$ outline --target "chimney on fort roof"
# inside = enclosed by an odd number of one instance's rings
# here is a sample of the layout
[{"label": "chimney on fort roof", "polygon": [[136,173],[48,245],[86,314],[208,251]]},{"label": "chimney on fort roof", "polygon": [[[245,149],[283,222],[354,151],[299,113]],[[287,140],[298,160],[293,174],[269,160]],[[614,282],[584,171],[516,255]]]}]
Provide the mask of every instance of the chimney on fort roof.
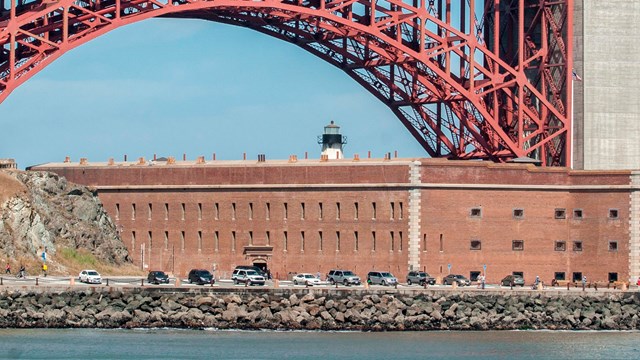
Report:
[{"label": "chimney on fort roof", "polygon": [[70,157],[68,156],[66,156],[64,162],[65,163],[70,163]]},{"label": "chimney on fort roof", "polygon": [[359,161],[360,159],[359,154],[354,154],[353,162],[354,161]]},{"label": "chimney on fort roof", "polygon": [[88,163],[88,159],[86,158],[80,158],[80,165],[87,165]]},{"label": "chimney on fort roof", "polygon": [[144,165],[145,163],[145,158],[143,157],[139,157],[138,162],[139,165]]},{"label": "chimney on fort roof", "polygon": [[334,159],[343,159],[343,147],[347,142],[347,138],[341,135],[340,131],[340,127],[334,124],[334,121],[330,121],[332,122],[324,127],[324,134],[318,137],[318,143],[322,145],[321,157],[325,155],[329,158]]},{"label": "chimney on fort roof", "polygon": [[266,160],[266,155],[264,154],[258,154],[258,162],[265,162]]},{"label": "chimney on fort roof", "polygon": [[108,161],[107,165],[108,164],[110,166],[114,165],[114,163],[115,163],[113,158],[109,158]]}]

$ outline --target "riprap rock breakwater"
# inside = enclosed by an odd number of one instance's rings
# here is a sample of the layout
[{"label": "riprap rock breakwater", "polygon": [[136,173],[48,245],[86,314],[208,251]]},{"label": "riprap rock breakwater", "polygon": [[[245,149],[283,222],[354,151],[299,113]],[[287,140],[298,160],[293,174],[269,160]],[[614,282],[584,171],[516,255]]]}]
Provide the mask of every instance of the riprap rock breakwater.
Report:
[{"label": "riprap rock breakwater", "polygon": [[524,291],[441,291],[437,290],[373,291],[322,289],[223,289],[209,288],[187,289],[163,288],[122,288],[97,287],[84,289],[17,289],[5,288],[0,294],[0,328],[143,328],[166,327],[186,328],[328,330],[391,331],[412,330],[500,330],[523,329],[582,330],[633,330],[639,327],[640,298],[637,292],[566,293],[551,291],[540,292]]}]

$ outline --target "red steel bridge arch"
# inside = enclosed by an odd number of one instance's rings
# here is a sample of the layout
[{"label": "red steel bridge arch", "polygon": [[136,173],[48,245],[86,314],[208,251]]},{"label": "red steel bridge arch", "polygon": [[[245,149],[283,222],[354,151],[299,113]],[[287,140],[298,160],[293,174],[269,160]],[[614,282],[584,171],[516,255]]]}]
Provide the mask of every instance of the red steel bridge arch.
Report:
[{"label": "red steel bridge arch", "polygon": [[0,0],[0,51],[0,103],[14,89],[64,53],[115,28],[152,17],[196,18],[247,27],[295,44],[341,69],[388,106],[430,156],[457,159],[480,159],[503,162],[519,158],[535,159],[545,166],[567,166],[570,162],[571,137],[572,23],[573,0],[34,0]]}]

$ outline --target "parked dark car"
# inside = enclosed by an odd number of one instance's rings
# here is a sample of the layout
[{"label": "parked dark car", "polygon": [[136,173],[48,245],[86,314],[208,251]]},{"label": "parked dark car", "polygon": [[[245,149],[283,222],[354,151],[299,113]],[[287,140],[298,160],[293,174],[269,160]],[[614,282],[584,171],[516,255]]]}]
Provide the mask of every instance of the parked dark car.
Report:
[{"label": "parked dark car", "polygon": [[435,283],[435,278],[431,277],[428,273],[420,271],[410,271],[407,275],[407,284],[410,285],[414,284],[418,284],[422,286],[426,283],[430,285],[434,285]]},{"label": "parked dark car", "polygon": [[445,277],[444,277],[442,281],[443,285],[451,285],[455,282],[460,286],[469,286],[471,281],[462,275],[454,274],[450,274]]},{"label": "parked dark car", "polygon": [[150,271],[148,274],[147,278],[147,282],[151,284],[157,284],[155,285],[164,284],[168,284],[169,282],[169,278],[167,274],[162,271]]},{"label": "parked dark car", "polygon": [[208,270],[200,269],[193,269],[189,272],[188,279],[189,283],[194,283],[200,285],[207,284],[211,284],[215,283],[213,276]]},{"label": "parked dark car", "polygon": [[501,285],[504,286],[509,286],[513,283],[514,286],[518,286],[522,287],[526,284],[522,276],[518,275],[507,275],[506,277],[501,280]]}]

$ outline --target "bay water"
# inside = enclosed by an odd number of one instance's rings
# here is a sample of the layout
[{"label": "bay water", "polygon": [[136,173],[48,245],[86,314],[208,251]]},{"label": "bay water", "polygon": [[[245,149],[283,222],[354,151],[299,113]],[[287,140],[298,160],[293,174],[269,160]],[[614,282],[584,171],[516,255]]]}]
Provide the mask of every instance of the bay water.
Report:
[{"label": "bay water", "polygon": [[610,332],[520,331],[484,331],[374,332],[239,331],[217,330],[145,329],[135,330],[113,329],[0,329],[0,358],[5,359],[279,359],[316,359],[320,360],[359,359],[598,359],[640,359],[640,332]]}]

